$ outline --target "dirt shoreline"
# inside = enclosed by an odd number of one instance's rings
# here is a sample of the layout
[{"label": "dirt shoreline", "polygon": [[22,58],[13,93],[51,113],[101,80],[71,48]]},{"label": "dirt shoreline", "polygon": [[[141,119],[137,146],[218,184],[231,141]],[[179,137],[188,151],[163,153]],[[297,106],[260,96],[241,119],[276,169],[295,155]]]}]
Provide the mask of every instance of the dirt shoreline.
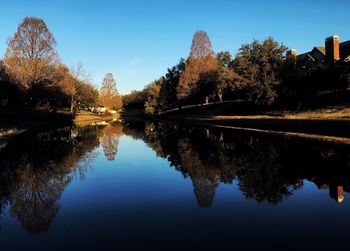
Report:
[{"label": "dirt shoreline", "polygon": [[156,120],[167,122],[181,123],[192,126],[215,128],[228,130],[229,129],[239,132],[263,134],[286,137],[292,137],[316,141],[350,145],[350,120],[348,119],[339,120],[329,119],[303,119],[269,118],[240,118],[220,119],[205,117],[184,117],[176,116],[170,117],[163,117],[160,119],[156,118]]},{"label": "dirt shoreline", "polygon": [[27,139],[36,134],[47,130],[54,129],[75,124],[84,126],[90,124],[102,121],[108,121],[113,120],[114,116],[110,115],[104,116],[83,112],[85,113],[79,113],[74,117],[63,113],[51,114],[43,114],[34,112],[33,114],[24,114],[25,112],[19,113],[3,113],[0,123],[0,165],[2,160],[7,158],[6,155],[10,156],[16,146],[18,146],[18,142],[22,142]]}]

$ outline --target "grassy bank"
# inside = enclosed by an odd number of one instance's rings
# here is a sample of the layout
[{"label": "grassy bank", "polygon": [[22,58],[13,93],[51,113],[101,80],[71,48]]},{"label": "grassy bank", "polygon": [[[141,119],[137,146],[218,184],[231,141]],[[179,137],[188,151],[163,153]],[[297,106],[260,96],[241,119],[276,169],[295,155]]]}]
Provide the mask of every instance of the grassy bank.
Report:
[{"label": "grassy bank", "polygon": [[85,111],[80,111],[74,116],[70,115],[69,109],[62,109],[55,112],[42,111],[38,110],[18,108],[10,108],[12,109],[0,110],[0,151],[6,147],[10,140],[29,131],[36,132],[48,128],[72,124],[85,125],[100,121],[107,121],[119,117],[119,114],[111,115],[112,114],[100,115]]},{"label": "grassy bank", "polygon": [[181,121],[188,124],[199,125],[229,127],[241,130],[256,130],[260,132],[275,133],[283,134],[288,133],[292,136],[298,136],[314,138],[337,137],[336,141],[340,141],[350,143],[349,141],[343,140],[350,138],[350,107],[346,106],[330,107],[320,109],[297,111],[254,111],[250,105],[232,102],[220,104],[214,104],[203,106],[191,107],[187,109],[172,111],[160,117],[166,120]]},{"label": "grassy bank", "polygon": [[258,107],[252,103],[247,101],[228,101],[221,103],[212,103],[200,105],[193,105],[183,106],[182,109],[175,109],[169,110],[160,114],[161,117],[177,117],[181,118],[190,117],[205,117],[219,119],[266,119],[268,118],[287,119],[350,119],[350,105],[346,104],[337,106],[328,106],[321,108],[308,109],[290,110],[275,110],[268,107]]},{"label": "grassy bank", "polygon": [[282,119],[289,120],[287,119],[294,120],[292,119],[299,120],[350,120],[350,107],[329,107],[331,108],[318,109],[314,110],[296,111],[278,111],[264,112],[263,114],[249,115],[210,115],[209,118],[218,120],[251,119]]},{"label": "grassy bank", "polygon": [[31,109],[27,108],[10,108],[6,109],[0,110],[0,151],[5,147],[10,139],[16,136],[34,128],[42,127],[48,125],[61,124],[66,124],[71,123],[72,119],[73,119],[69,112],[64,110],[55,112],[44,111]]},{"label": "grassy bank", "polygon": [[109,121],[115,119],[119,119],[119,117],[120,117],[118,113],[114,114],[96,114],[88,111],[82,110],[80,110],[75,116],[73,122],[78,125],[85,125],[90,124],[95,122],[104,121]]},{"label": "grassy bank", "polygon": [[29,109],[17,109],[12,109],[0,110],[0,167],[12,156],[18,147],[20,147],[29,139],[34,135],[43,131],[51,129],[58,128],[71,124],[73,118],[68,112],[64,111],[52,112]]}]

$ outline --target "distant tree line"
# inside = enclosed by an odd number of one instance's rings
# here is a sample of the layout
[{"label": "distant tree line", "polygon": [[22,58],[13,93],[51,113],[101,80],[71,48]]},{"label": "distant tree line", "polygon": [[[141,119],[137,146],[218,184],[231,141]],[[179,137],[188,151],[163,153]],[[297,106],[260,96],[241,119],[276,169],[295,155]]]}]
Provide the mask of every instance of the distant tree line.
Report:
[{"label": "distant tree line", "polygon": [[322,100],[310,99],[310,97],[317,97],[316,93],[325,90],[345,90],[350,82],[349,64],[339,64],[332,67],[322,67],[310,74],[298,69],[293,61],[286,56],[287,47],[270,37],[262,41],[254,40],[250,43],[243,44],[234,59],[229,51],[214,53],[209,37],[205,31],[197,31],[193,38],[190,54],[187,59],[181,59],[178,64],[168,69],[166,74],[148,85],[141,91],[135,91],[123,97],[123,109],[143,109],[146,115],[156,115],[168,110],[186,105],[239,100],[249,101],[259,107],[270,108],[293,109],[299,108],[301,103],[307,105],[313,102],[323,105]]},{"label": "distant tree line", "polygon": [[141,91],[134,91],[122,97],[117,90],[115,81],[111,73],[106,74],[99,92],[92,83],[80,63],[71,68],[62,63],[55,48],[57,42],[43,20],[33,17],[26,17],[13,35],[8,41],[8,47],[4,56],[0,63],[0,107],[11,105],[48,109],[63,107],[68,107],[73,114],[79,106],[104,106],[110,109],[138,109],[149,115],[156,115],[168,110],[182,107],[186,105],[228,101],[244,100],[256,105],[256,107],[291,109],[313,106],[323,106],[328,103],[347,101],[346,89],[349,87],[350,77],[349,63],[342,62],[336,63],[331,66],[325,64],[309,73],[297,67],[294,61],[286,57],[287,48],[270,37],[262,41],[254,40],[250,43],[243,44],[234,58],[228,51],[214,53],[208,34],[203,31],[197,31],[193,38],[190,54],[187,59],[181,59],[175,66],[168,68],[166,74],[148,85]]},{"label": "distant tree line", "polygon": [[68,107],[71,113],[75,113],[79,105],[92,106],[104,105],[111,109],[121,109],[121,98],[116,89],[115,82],[111,73],[104,81],[100,93],[91,82],[81,63],[71,68],[62,63],[56,50],[55,51],[56,41],[43,20],[35,17],[26,17],[18,27],[16,32],[8,41],[8,47],[2,60],[0,60],[0,106],[17,106],[46,109],[55,109],[61,107]]}]

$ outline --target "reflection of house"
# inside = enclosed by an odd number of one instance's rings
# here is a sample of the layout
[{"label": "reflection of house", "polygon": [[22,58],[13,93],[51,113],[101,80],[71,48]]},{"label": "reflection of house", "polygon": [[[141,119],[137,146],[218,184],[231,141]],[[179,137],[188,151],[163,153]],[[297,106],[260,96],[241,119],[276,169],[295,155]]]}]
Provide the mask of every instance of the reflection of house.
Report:
[{"label": "reflection of house", "polygon": [[313,181],[317,186],[320,189],[328,189],[329,191],[329,196],[333,199],[337,201],[338,203],[342,203],[344,200],[344,191],[349,192],[349,190],[345,187],[342,185],[337,183],[331,182],[328,184],[323,182],[319,180],[313,180]]},{"label": "reflection of house", "polygon": [[306,72],[310,72],[322,65],[327,64],[331,64],[339,61],[349,63],[350,61],[350,40],[340,43],[339,42],[339,37],[335,35],[325,39],[325,47],[320,46],[314,47],[311,51],[298,55],[297,54],[295,48],[287,52],[287,56],[292,62],[296,63],[297,67],[306,71]]},{"label": "reflection of house", "polygon": [[344,199],[343,191],[343,187],[344,186],[340,185],[331,184],[329,190],[330,197],[336,200],[337,202],[342,203]]}]

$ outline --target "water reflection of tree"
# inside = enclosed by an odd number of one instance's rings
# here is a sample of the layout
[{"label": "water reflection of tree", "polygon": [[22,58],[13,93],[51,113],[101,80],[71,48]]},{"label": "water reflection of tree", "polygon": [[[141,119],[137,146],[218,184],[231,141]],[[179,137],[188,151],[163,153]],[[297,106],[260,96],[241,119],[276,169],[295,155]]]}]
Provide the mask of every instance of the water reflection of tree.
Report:
[{"label": "water reflection of tree", "polygon": [[180,157],[178,168],[180,170],[191,178],[193,183],[194,191],[199,206],[205,208],[210,207],[214,198],[216,189],[219,183],[219,177],[218,177],[220,173],[216,166],[207,159],[203,158],[203,154],[201,157],[201,152],[193,146],[190,142],[185,139],[179,139],[178,144],[178,153]]},{"label": "water reflection of tree", "polygon": [[243,133],[235,133],[229,130],[219,130],[181,126],[174,124],[152,122],[143,126],[130,124],[123,130],[127,134],[131,134],[137,138],[141,138],[160,156],[166,158],[175,169],[181,172],[185,178],[191,178],[198,203],[201,207],[210,207],[214,197],[216,188],[220,182],[231,184],[234,179],[238,179],[238,187],[246,197],[254,200],[260,203],[265,202],[275,205],[291,195],[303,185],[303,180],[307,179],[311,181],[321,180],[327,183],[350,183],[349,181],[340,181],[344,175],[345,169],[350,164],[348,151],[339,149],[333,150],[334,146],[306,144],[291,140],[279,139],[257,135],[247,135]]},{"label": "water reflection of tree", "polygon": [[71,181],[74,175],[82,175],[87,170],[92,150],[98,146],[98,129],[93,127],[81,129],[73,128],[68,128],[40,134],[31,142],[26,144],[26,148],[18,153],[0,175],[0,186],[1,196],[0,200],[3,205],[9,205],[11,214],[19,219],[25,229],[30,233],[34,234],[47,231],[52,221],[58,213],[59,207],[58,201],[63,191]]},{"label": "water reflection of tree", "polygon": [[[184,136],[189,132],[180,128],[176,125],[167,125],[155,123],[147,123],[144,127],[145,134],[141,137],[157,154],[157,155],[168,159],[172,165],[183,174],[185,178],[188,177],[192,180],[195,195],[199,206],[205,208],[210,207],[214,198],[216,189],[219,183],[219,178],[221,171],[218,167],[218,159],[214,157],[214,152],[215,148],[203,148],[202,145],[210,143],[205,137],[203,142],[194,145],[195,142]],[[138,134],[133,132],[130,125],[128,129],[124,130],[127,133]],[[198,139],[202,139],[204,138],[197,135]]]},{"label": "water reflection of tree", "polygon": [[99,139],[100,143],[103,148],[104,153],[108,161],[109,160],[114,160],[116,156],[118,150],[119,138],[123,133],[123,130],[121,126],[113,125],[114,124],[109,124],[102,130],[102,134]]},{"label": "water reflection of tree", "polygon": [[283,173],[285,166],[282,165],[284,156],[282,156],[284,152],[281,145],[277,146],[276,144],[260,144],[256,143],[251,143],[245,154],[245,159],[238,171],[239,184],[239,188],[247,198],[251,198],[259,202],[268,202],[274,205],[293,194],[293,192],[301,187],[301,181],[292,177],[285,177]]},{"label": "water reflection of tree", "polygon": [[33,166],[29,164],[23,168],[18,173],[17,181],[11,188],[12,192],[9,201],[11,208],[11,213],[18,218],[29,233],[35,233],[47,231],[53,218],[55,217],[59,209],[57,202],[66,186],[71,182],[71,177],[61,171],[45,170],[33,170]]},{"label": "water reflection of tree", "polygon": [[195,195],[199,206],[203,208],[207,208],[211,207],[213,200],[215,196],[216,189],[218,185],[218,180],[213,181],[202,176],[203,177],[199,176],[197,177],[193,177],[192,179],[194,190]]}]

